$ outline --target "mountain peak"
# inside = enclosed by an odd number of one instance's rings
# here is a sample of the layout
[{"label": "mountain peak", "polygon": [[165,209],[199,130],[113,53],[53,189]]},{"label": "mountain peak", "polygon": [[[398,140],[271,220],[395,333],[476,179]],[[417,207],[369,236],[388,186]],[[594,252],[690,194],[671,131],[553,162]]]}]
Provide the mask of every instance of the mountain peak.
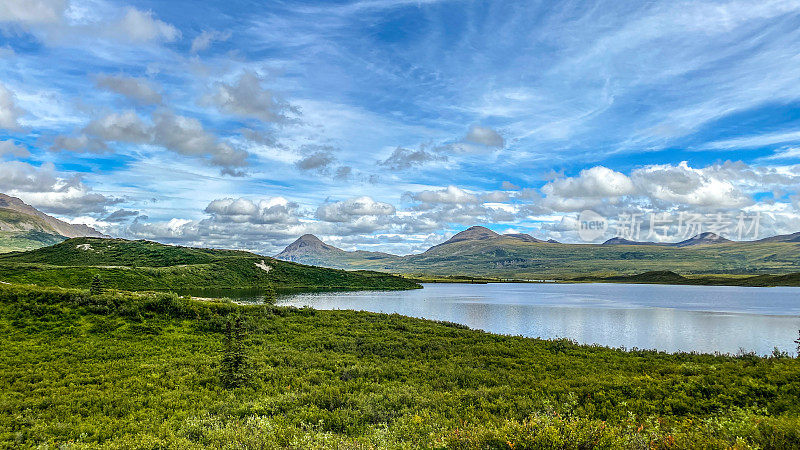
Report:
[{"label": "mountain peak", "polygon": [[26,207],[33,208],[26,204],[20,199],[15,197],[10,196],[6,194],[0,193],[0,207],[9,209],[13,206]]},{"label": "mountain peak", "polygon": [[483,240],[501,236],[499,234],[483,226],[473,226],[458,233],[440,245],[469,240]]},{"label": "mountain peak", "polygon": [[319,238],[312,234],[305,234],[301,236],[294,242],[299,243],[314,243],[312,244],[322,243],[324,244]]},{"label": "mountain peak", "polygon": [[677,243],[674,245],[679,247],[697,245],[711,244],[726,243],[731,241],[712,232],[703,232],[693,237]]},{"label": "mountain peak", "polygon": [[274,257],[288,261],[299,261],[303,260],[308,256],[312,256],[321,254],[344,253],[344,250],[325,243],[312,234],[305,234],[300,237],[290,244],[281,252]]}]

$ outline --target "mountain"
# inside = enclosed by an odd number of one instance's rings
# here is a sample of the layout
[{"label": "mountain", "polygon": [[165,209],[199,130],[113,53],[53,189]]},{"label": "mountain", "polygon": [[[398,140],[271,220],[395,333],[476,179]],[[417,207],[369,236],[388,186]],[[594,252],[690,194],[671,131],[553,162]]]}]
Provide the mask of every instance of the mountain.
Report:
[{"label": "mountain", "polygon": [[671,271],[682,274],[786,274],[800,271],[800,233],[749,242],[733,242],[711,233],[703,233],[678,243],[637,242],[616,238],[601,244],[563,244],[556,242],[545,242],[524,234],[499,234],[485,227],[475,226],[458,233],[446,241],[418,254],[399,256],[368,252],[348,252],[328,246],[335,250],[313,250],[320,248],[319,244],[304,247],[307,251],[300,256],[293,243],[283,252],[300,262],[328,267],[377,270],[398,273],[440,276],[477,276],[522,279],[561,279],[584,276],[597,276],[602,277],[639,274],[643,272]]},{"label": "mountain", "polygon": [[634,241],[626,239],[619,237],[614,237],[602,243],[602,245],[664,245],[658,243],[642,241]]},{"label": "mountain", "polygon": [[661,243],[645,241],[634,241],[618,237],[612,238],[602,243],[602,245],[637,245],[660,246],[683,247],[699,245],[708,245],[734,242],[711,232],[704,232],[691,238],[675,243]]},{"label": "mountain", "polygon": [[282,260],[298,262],[312,255],[332,254],[339,255],[345,253],[345,251],[323,242],[315,236],[311,234],[305,234],[289,245],[280,253],[274,257]]},{"label": "mountain", "polygon": [[499,234],[483,226],[473,226],[456,234],[445,242],[431,247],[428,251],[452,244],[462,242],[470,242],[487,241],[494,242],[500,240],[510,240],[531,243],[543,243],[544,241],[533,237],[528,234],[521,233]]},{"label": "mountain", "polygon": [[53,286],[86,288],[94,276],[99,276],[105,287],[128,290],[158,290],[222,288],[267,288],[362,289],[411,289],[419,286],[408,280],[383,273],[362,271],[351,272],[311,266],[278,260],[243,251],[221,250],[173,246],[147,241],[132,241],[120,239],[88,238],[69,239],[55,245],[30,251],[0,255],[0,281]]},{"label": "mountain", "polygon": [[758,240],[757,242],[793,242],[795,243],[800,242],[800,232],[784,235],[778,235]]},{"label": "mountain", "polygon": [[[533,237],[528,234],[520,233],[513,234],[505,234],[501,236],[503,236],[511,238],[520,240],[524,242],[530,242],[541,243],[546,241],[544,241]],[[552,240],[548,240],[547,243],[559,243],[556,241]]]},{"label": "mountain", "polygon": [[79,237],[108,237],[88,226],[82,225],[70,224],[43,213],[24,203],[21,199],[0,193],[0,252],[4,252],[20,250],[29,250],[55,244],[68,238]]},{"label": "mountain", "polygon": [[458,233],[440,245],[444,245],[464,241],[473,241],[491,239],[501,236],[499,234],[487,228],[480,226],[474,226]]},{"label": "mountain", "polygon": [[671,244],[676,247],[682,247],[698,245],[717,244],[726,243],[733,242],[723,237],[711,232],[704,232],[693,237],[677,243]]},{"label": "mountain", "polygon": [[275,256],[276,259],[317,266],[341,269],[378,268],[386,268],[379,263],[397,260],[398,256],[382,252],[356,251],[346,251],[325,243],[312,234],[306,234],[296,240]]}]

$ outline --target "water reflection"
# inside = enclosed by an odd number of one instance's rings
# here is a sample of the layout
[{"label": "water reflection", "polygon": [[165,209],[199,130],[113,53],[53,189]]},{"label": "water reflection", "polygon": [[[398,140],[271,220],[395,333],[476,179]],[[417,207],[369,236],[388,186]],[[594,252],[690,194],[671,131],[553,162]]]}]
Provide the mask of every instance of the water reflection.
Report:
[{"label": "water reflection", "polygon": [[615,347],[658,349],[672,352],[685,351],[736,353],[741,349],[767,355],[775,347],[794,353],[794,341],[800,328],[800,288],[752,288],[709,286],[678,286],[599,284],[549,284],[427,284],[423,290],[382,292],[353,292],[298,294],[278,298],[279,304],[313,307],[319,309],[348,309],[401,314],[416,317],[462,323],[474,328],[496,333],[548,338],[565,337],[584,343],[594,343]]}]

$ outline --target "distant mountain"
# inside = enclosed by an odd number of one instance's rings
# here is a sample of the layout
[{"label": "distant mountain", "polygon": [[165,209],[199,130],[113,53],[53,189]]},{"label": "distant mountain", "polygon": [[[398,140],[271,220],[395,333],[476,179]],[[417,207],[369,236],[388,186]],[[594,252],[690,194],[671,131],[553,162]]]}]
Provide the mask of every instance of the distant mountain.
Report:
[{"label": "distant mountain", "polygon": [[618,237],[612,238],[602,243],[602,245],[636,245],[682,247],[701,245],[705,245],[727,243],[733,242],[714,233],[708,232],[704,232],[686,240],[675,243],[661,243],[646,241],[634,241]]},{"label": "distant mountain", "polygon": [[430,248],[429,251],[445,246],[461,242],[471,242],[488,241],[509,240],[530,243],[541,243],[546,242],[533,237],[528,234],[521,233],[499,234],[483,226],[473,226],[458,233],[446,241]]},{"label": "distant mountain", "polygon": [[495,238],[501,235],[487,228],[480,226],[474,226],[458,233],[440,245],[444,245],[464,241],[473,241],[490,239]]},{"label": "distant mountain", "polygon": [[70,224],[43,213],[24,203],[21,199],[0,193],[0,252],[35,249],[55,244],[68,238],[79,237],[108,237],[89,226],[83,225]]},{"label": "distant mountain", "polygon": [[791,242],[795,243],[800,242],[800,232],[784,235],[778,235],[758,240],[757,242]]},{"label": "distant mountain", "polygon": [[704,232],[686,240],[673,244],[672,245],[676,247],[682,247],[698,245],[717,244],[726,243],[733,242],[723,237],[711,232]]},{"label": "distant mountain", "polygon": [[306,234],[296,240],[274,257],[279,260],[296,262],[304,264],[343,269],[355,269],[367,267],[374,267],[381,262],[396,260],[398,256],[382,252],[356,251],[346,251],[325,243],[312,234]]},{"label": "distant mountain", "polygon": [[643,241],[634,241],[626,239],[619,237],[614,237],[602,243],[602,245],[663,245],[658,243]]},{"label": "distant mountain", "polygon": [[280,253],[275,257],[284,260],[297,262],[311,255],[332,254],[343,254],[345,251],[323,242],[312,234],[305,234],[289,245]]},{"label": "distant mountain", "polygon": [[305,236],[292,244],[277,257],[321,266],[347,269],[368,269],[411,274],[480,276],[523,279],[568,278],[578,276],[601,276],[630,275],[650,271],[673,271],[677,273],[719,274],[783,274],[800,271],[800,233],[748,242],[733,242],[712,233],[703,233],[678,243],[638,242],[617,238],[606,241],[603,245],[563,244],[553,241],[544,242],[526,234],[499,234],[485,227],[473,226],[422,253],[403,256],[398,256],[375,252],[345,251]]}]

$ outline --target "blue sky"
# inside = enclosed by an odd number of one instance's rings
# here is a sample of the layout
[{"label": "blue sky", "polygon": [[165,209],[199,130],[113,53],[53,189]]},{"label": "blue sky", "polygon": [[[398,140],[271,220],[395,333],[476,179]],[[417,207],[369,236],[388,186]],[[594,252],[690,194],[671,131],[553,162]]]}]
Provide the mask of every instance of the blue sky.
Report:
[{"label": "blue sky", "polygon": [[245,248],[271,254],[307,231],[339,246],[405,253],[419,251],[472,224],[575,243],[577,213],[590,208],[611,219],[626,214],[760,215],[762,235],[800,231],[797,190],[800,183],[800,3],[788,1],[726,2],[505,2],[374,0],[334,2],[7,0],[0,7],[0,190],[66,220],[90,224],[112,235],[194,245]]}]

